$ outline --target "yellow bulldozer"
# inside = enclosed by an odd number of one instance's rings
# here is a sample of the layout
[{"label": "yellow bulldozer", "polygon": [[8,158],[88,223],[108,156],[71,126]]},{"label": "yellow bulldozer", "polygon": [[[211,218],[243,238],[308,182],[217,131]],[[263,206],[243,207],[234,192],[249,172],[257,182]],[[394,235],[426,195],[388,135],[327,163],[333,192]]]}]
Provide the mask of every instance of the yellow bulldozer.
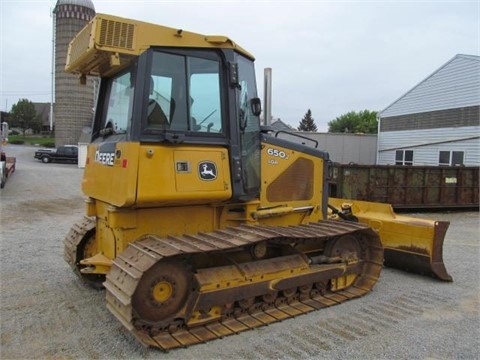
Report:
[{"label": "yellow bulldozer", "polygon": [[261,102],[257,95],[253,55],[227,37],[206,35],[98,13],[69,44],[66,72],[77,74],[83,83],[87,76],[100,76],[101,82],[86,160],[82,188],[86,198],[86,216],[71,228],[65,239],[65,259],[82,279],[94,287],[105,287],[107,308],[141,343],[166,350],[196,344],[289,318],[364,295],[372,289],[379,277],[385,259],[392,265],[451,281],[442,261],[442,244],[449,223],[401,217],[393,213],[388,205],[329,198],[327,180],[329,157],[326,151],[279,138],[260,124]]}]

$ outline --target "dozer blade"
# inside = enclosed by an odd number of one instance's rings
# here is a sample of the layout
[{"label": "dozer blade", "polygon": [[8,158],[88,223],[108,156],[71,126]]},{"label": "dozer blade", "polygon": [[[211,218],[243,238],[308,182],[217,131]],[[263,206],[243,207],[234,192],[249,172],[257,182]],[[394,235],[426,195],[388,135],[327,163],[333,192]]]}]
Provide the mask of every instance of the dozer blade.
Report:
[{"label": "dozer blade", "polygon": [[[443,259],[443,244],[445,235],[450,223],[446,221],[437,221],[397,215],[390,204],[370,202],[336,198],[328,198],[329,205],[345,214],[351,212],[352,219],[356,218],[360,222],[368,225],[379,233],[381,241],[384,247],[384,265],[415,273],[432,276],[444,281],[452,281],[452,277],[447,272]],[[334,210],[331,214],[332,219],[336,216]]]}]

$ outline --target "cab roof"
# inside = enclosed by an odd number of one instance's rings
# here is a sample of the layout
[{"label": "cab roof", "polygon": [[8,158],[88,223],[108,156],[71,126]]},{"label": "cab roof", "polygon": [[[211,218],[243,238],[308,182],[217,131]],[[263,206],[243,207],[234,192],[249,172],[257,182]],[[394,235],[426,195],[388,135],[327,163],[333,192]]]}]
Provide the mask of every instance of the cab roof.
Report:
[{"label": "cab roof", "polygon": [[127,65],[130,61],[151,47],[156,46],[187,48],[212,48],[233,49],[254,61],[254,56],[227,37],[218,35],[205,35],[135,20],[104,14],[97,14],[74,38],[69,45],[65,70],[68,72],[83,75],[107,76],[116,72]]}]

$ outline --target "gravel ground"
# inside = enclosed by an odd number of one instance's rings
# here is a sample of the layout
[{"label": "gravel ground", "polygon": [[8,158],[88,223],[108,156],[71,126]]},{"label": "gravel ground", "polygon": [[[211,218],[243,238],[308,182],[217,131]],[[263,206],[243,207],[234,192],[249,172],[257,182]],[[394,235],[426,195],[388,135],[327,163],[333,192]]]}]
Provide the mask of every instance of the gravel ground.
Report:
[{"label": "gravel ground", "polygon": [[452,221],[444,246],[444,259],[448,271],[454,278],[454,283],[447,283],[386,268],[372,292],[362,298],[264,327],[207,343],[164,353],[156,349],[148,349],[139,344],[105,308],[104,291],[95,291],[84,286],[73,274],[63,259],[63,239],[72,224],[83,216],[83,197],[80,190],[82,171],[74,165],[45,164],[33,159],[34,147],[9,145],[5,148],[9,156],[17,156],[17,169],[0,193],[1,228],[0,257],[1,282],[0,309],[1,331],[0,359],[27,359],[42,358],[65,359],[157,359],[314,359],[480,359],[480,348],[479,223],[478,212],[427,213],[420,216]]}]

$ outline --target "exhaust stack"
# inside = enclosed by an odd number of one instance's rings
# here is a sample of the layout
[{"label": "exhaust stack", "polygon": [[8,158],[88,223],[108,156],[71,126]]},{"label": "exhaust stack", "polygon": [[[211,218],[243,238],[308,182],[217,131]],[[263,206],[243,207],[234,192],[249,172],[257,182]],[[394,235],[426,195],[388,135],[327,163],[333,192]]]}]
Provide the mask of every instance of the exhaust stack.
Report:
[{"label": "exhaust stack", "polygon": [[264,71],[264,116],[263,125],[268,126],[272,125],[271,124],[271,112],[272,106],[271,102],[272,98],[272,68],[265,68]]}]

